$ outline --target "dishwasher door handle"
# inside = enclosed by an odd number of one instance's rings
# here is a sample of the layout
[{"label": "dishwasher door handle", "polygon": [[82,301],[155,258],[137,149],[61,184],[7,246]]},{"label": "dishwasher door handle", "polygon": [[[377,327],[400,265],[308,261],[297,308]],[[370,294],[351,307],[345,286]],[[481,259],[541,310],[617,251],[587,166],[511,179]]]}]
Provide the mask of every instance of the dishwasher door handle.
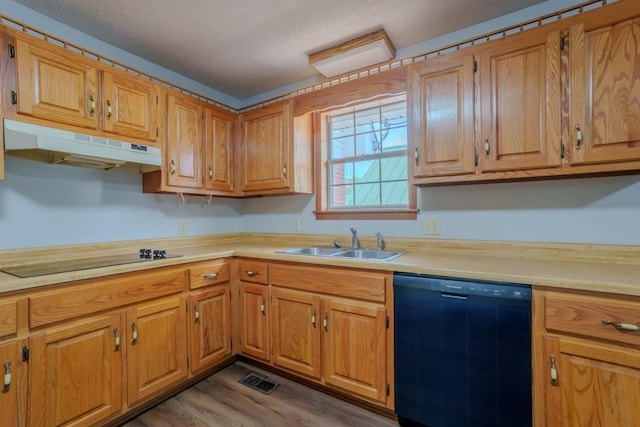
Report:
[{"label": "dishwasher door handle", "polygon": [[445,293],[441,293],[442,298],[443,297],[455,299],[467,300],[468,297],[464,295],[451,294]]}]

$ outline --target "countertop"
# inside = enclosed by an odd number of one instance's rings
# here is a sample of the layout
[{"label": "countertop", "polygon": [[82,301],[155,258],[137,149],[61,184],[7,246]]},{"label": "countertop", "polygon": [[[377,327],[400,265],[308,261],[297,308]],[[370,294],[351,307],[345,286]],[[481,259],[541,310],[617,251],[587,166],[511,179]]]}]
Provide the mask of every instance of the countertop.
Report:
[{"label": "countertop", "polygon": [[[403,272],[517,283],[556,288],[574,289],[640,296],[640,246],[549,244],[502,242],[441,241],[421,239],[389,239],[386,246],[390,250],[400,250],[406,254],[386,262],[285,254],[278,252],[290,248],[331,242],[335,236],[296,236],[240,233],[238,234],[176,239],[162,239],[101,244],[90,253],[85,245],[81,245],[0,251],[0,266],[25,264],[47,261],[72,262],[81,255],[88,257],[100,252],[118,253],[161,244],[172,252],[181,253],[182,257],[68,272],[21,279],[0,271],[0,293],[8,294],[49,285],[154,268],[235,256],[275,261],[297,262],[310,264],[369,269],[381,271]],[[372,242],[365,240],[363,247],[373,247]]]}]

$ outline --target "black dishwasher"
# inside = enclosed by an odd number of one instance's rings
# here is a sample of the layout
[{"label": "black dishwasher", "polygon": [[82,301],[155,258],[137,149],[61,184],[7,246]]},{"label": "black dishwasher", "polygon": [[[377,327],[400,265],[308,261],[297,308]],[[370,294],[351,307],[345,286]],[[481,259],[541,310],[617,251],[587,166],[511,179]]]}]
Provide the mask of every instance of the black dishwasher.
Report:
[{"label": "black dishwasher", "polygon": [[532,425],[531,348],[531,289],[526,285],[477,281],[396,273],[394,279],[395,343],[395,383],[396,411],[401,426],[458,427],[526,427]]}]

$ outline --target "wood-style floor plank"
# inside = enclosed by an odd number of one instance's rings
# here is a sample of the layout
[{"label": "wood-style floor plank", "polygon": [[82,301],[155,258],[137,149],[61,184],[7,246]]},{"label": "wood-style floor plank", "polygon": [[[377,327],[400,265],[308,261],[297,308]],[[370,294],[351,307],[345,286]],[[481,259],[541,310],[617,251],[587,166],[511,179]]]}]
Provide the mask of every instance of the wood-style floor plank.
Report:
[{"label": "wood-style floor plank", "polygon": [[[343,426],[358,427],[372,427],[399,426],[395,421],[287,379],[240,362],[236,362],[127,423],[123,427],[208,427],[227,426],[232,427],[269,426],[339,427]],[[250,372],[255,372],[264,377],[276,382],[281,385],[268,396],[238,382]]]}]

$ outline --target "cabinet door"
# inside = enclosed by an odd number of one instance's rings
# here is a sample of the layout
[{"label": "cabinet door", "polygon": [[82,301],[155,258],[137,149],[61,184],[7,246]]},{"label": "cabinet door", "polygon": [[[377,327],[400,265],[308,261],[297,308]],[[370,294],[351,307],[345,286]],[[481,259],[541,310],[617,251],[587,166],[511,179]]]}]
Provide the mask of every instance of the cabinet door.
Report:
[{"label": "cabinet door", "polygon": [[410,163],[414,180],[436,176],[471,174],[475,172],[474,153],[474,110],[473,57],[469,55],[450,54],[443,58],[428,59],[411,67],[409,73],[408,103],[411,112],[410,119],[411,154],[414,158]]},{"label": "cabinet door", "polygon": [[335,299],[322,300],[323,314],[323,375],[326,383],[373,400],[386,402],[386,330],[385,307],[376,305]]},{"label": "cabinet door", "polygon": [[155,141],[158,135],[157,123],[158,107],[158,95],[153,84],[139,77],[132,77],[117,73],[105,72],[103,74],[103,129],[108,132],[131,137]]},{"label": "cabinet door", "polygon": [[30,338],[29,411],[29,426],[75,426],[94,425],[111,415],[120,411],[122,403],[122,350],[116,338],[122,334],[121,315],[115,314],[76,322],[69,325],[51,329]]},{"label": "cabinet door", "polygon": [[190,319],[190,364],[192,373],[214,365],[231,354],[231,322],[230,293],[229,286],[220,286],[215,288],[194,293],[189,297],[191,310]]},{"label": "cabinet door", "polygon": [[572,164],[593,164],[640,159],[640,66],[640,40],[638,36],[640,32],[640,18],[634,18],[612,25],[606,22],[591,20],[585,23],[572,26],[570,33],[571,101],[570,148],[570,159]]},{"label": "cabinet door", "polygon": [[26,425],[24,407],[22,400],[22,396],[26,393],[26,387],[22,386],[22,380],[26,379],[26,375],[21,374],[26,365],[21,359],[20,354],[20,346],[18,341],[12,340],[4,343],[0,343],[0,381],[0,407],[2,410],[0,413],[0,426],[5,427],[16,427]]},{"label": "cabinet door", "polygon": [[208,109],[206,110],[206,127],[204,164],[205,189],[216,190],[225,193],[232,193],[234,189],[234,167],[233,126],[234,114],[230,112]]},{"label": "cabinet door", "polygon": [[[540,374],[546,378],[546,427],[581,427],[636,426],[640,417],[640,352],[637,348],[619,347],[590,341],[562,337],[558,338],[546,338],[546,370]],[[557,381],[552,383],[551,376],[552,363],[557,371]]]},{"label": "cabinet door", "polygon": [[522,170],[561,166],[560,149],[560,79],[560,31],[551,31],[542,28],[533,30],[488,44],[480,53],[479,60],[481,109],[480,130],[480,167],[484,171]]},{"label": "cabinet door", "polygon": [[246,113],[242,119],[242,147],[243,152],[242,177],[242,191],[247,192],[257,192],[263,190],[281,189],[290,187],[289,177],[294,165],[290,164],[291,148],[292,121],[290,117],[291,111],[289,101],[274,104]]},{"label": "cabinet door", "polygon": [[16,39],[16,83],[18,95],[17,112],[23,114],[62,123],[95,129],[98,125],[97,103],[99,94],[97,89],[98,73],[88,60],[84,60],[69,52],[64,52],[53,46],[49,45],[32,44],[20,39]]},{"label": "cabinet door", "polygon": [[244,283],[240,283],[239,293],[241,322],[240,331],[241,351],[247,355],[268,361],[270,358],[269,325],[268,296],[268,287]]},{"label": "cabinet door", "polygon": [[183,297],[175,297],[156,302],[145,304],[132,308],[127,312],[128,340],[127,357],[128,401],[130,405],[146,398],[172,384],[187,377],[187,348],[185,314],[185,302]]},{"label": "cabinet door", "polygon": [[320,298],[309,293],[299,292],[282,289],[274,288],[271,295],[272,323],[273,363],[305,375],[319,379],[321,375],[320,332]]},{"label": "cabinet door", "polygon": [[191,188],[202,188],[202,167],[203,117],[204,111],[202,105],[186,97],[175,95],[167,95],[167,151],[166,166],[168,173],[168,185]]}]

